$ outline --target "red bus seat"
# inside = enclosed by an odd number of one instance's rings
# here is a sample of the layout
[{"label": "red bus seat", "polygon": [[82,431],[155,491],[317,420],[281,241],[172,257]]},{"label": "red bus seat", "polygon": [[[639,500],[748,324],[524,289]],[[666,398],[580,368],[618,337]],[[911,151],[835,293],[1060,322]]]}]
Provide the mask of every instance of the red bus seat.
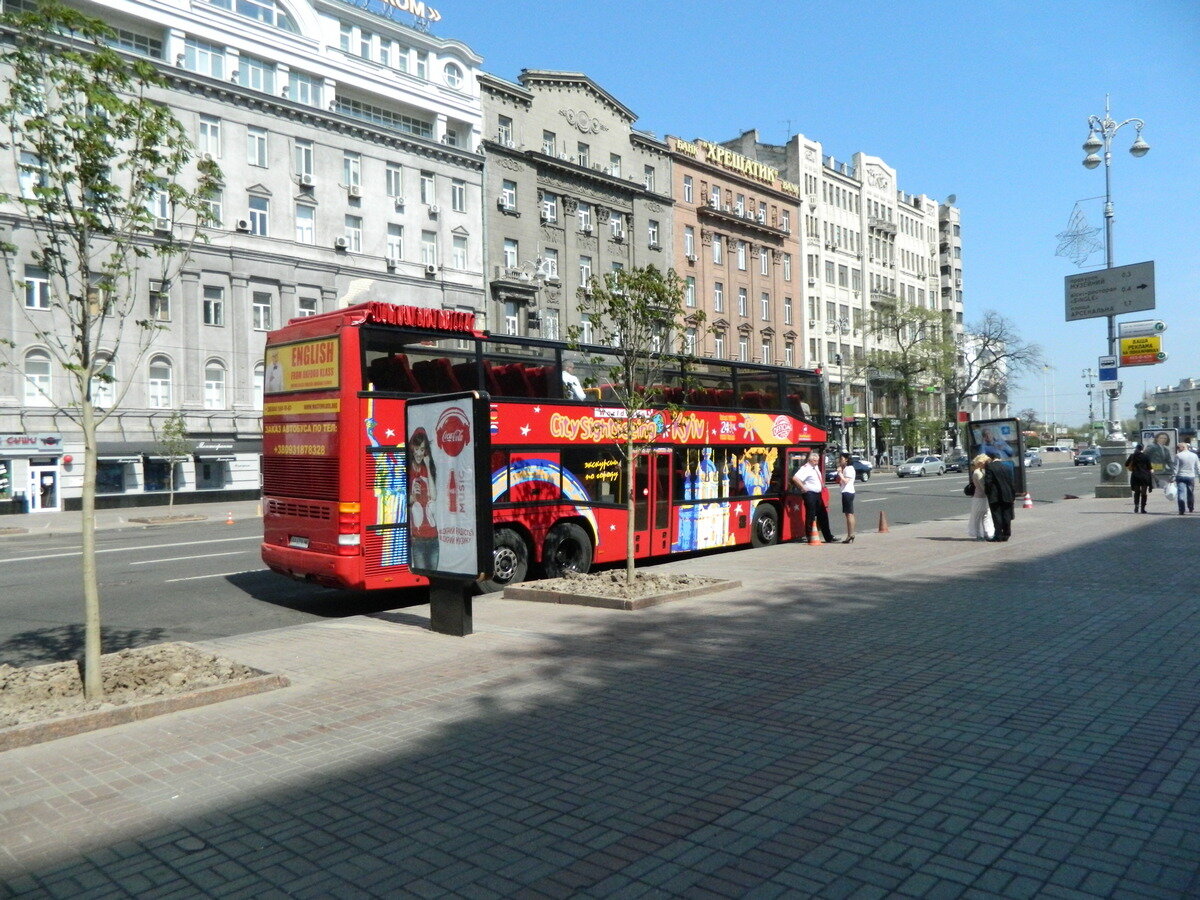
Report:
[{"label": "red bus seat", "polygon": [[402,392],[419,392],[419,386],[411,368],[406,354],[399,354],[390,359],[393,380],[397,386],[395,389]]},{"label": "red bus seat", "polygon": [[514,397],[533,397],[532,389],[522,363],[512,363],[496,369],[496,374],[504,395]]},{"label": "red bus seat", "polygon": [[672,404],[681,405],[685,403],[685,392],[683,388],[679,387],[667,387],[665,394],[665,398],[667,402]]},{"label": "red bus seat", "polygon": [[484,384],[485,388],[491,395],[496,396],[502,395],[503,391],[496,374],[498,370],[488,359],[483,361]]},{"label": "red bus seat", "polygon": [[549,398],[551,395],[549,391],[549,372],[552,367],[542,366],[525,367],[526,375],[531,387],[531,396],[545,398]]},{"label": "red bus seat", "polygon": [[452,371],[456,380],[462,390],[472,390],[478,388],[478,370],[475,361],[469,361],[456,364],[452,366]]},{"label": "red bus seat", "polygon": [[734,393],[732,389],[723,389],[716,392],[717,396],[715,401],[717,405],[724,407],[731,408],[734,406]]}]

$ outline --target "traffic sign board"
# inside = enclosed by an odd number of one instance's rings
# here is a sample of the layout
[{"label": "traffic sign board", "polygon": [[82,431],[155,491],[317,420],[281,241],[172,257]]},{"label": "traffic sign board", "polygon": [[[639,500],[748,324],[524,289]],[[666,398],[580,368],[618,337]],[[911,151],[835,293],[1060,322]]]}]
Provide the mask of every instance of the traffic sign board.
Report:
[{"label": "traffic sign board", "polygon": [[1118,333],[1120,338],[1146,336],[1160,334],[1167,330],[1166,324],[1160,320],[1139,320],[1135,321],[1118,323]]},{"label": "traffic sign board", "polygon": [[1098,381],[1101,383],[1114,382],[1118,381],[1118,361],[1116,356],[1101,356],[1098,363],[1099,373]]},{"label": "traffic sign board", "polygon": [[1120,349],[1120,362],[1122,366],[1151,365],[1166,360],[1166,355],[1161,348],[1161,338],[1158,334],[1138,337],[1124,338],[1119,339]]},{"label": "traffic sign board", "polygon": [[1066,321],[1116,315],[1155,308],[1154,261],[1139,263],[1065,277]]}]

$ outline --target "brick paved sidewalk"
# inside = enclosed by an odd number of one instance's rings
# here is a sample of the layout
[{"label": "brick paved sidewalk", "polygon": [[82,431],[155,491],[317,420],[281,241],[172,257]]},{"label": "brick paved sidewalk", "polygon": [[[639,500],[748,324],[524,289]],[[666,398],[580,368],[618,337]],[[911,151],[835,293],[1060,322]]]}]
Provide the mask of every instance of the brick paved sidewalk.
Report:
[{"label": "brick paved sidewalk", "polygon": [[633,613],[480,599],[475,610],[476,634],[464,640],[432,635],[421,608],[211,641],[205,645],[240,661],[289,675],[293,688],[5,753],[0,758],[0,896],[777,896],[1197,896],[1200,892],[1200,615],[1195,553],[1158,567],[1154,548],[1194,546],[1200,518],[1126,514],[1124,502],[1084,499],[1018,511],[1013,541],[999,546],[965,541],[962,518],[864,534],[850,546],[784,546],[676,561],[669,566],[738,577],[744,588]]}]

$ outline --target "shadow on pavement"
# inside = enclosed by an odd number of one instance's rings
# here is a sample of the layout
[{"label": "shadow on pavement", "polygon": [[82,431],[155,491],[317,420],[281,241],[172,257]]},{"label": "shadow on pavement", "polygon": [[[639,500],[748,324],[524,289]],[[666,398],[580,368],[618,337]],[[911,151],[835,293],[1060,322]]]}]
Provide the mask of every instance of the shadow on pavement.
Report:
[{"label": "shadow on pavement", "polygon": [[[85,636],[84,625],[70,625],[44,628],[17,633],[0,643],[0,662],[16,666],[36,665],[82,658]],[[113,628],[101,626],[102,653],[111,653],[127,648],[146,646],[164,641],[168,633],[166,629],[158,628],[133,629]]]},{"label": "shadow on pavement", "polygon": [[[849,575],[814,584],[800,572],[750,600],[679,604],[643,613],[582,614],[570,630],[477,656],[463,643],[461,679],[443,665],[413,696],[375,684],[332,686],[319,714],[288,709],[288,725],[248,718],[244,734],[224,736],[211,758],[236,757],[240,747],[275,742],[272,777],[291,784],[106,845],[101,836],[58,865],[12,883],[60,896],[78,883],[115,891],[136,873],[139,892],[330,894],[498,896],[717,895],[1037,895],[1049,888],[1101,896],[1196,896],[1200,823],[1200,606],[1193,591],[1146,589],[1136,582],[1149,546],[1170,546],[1176,532],[1164,524],[1028,561],[998,553],[994,564],[959,580],[944,568],[918,576]],[[321,762],[303,745],[317,729],[342,745]],[[1194,555],[1179,561],[1173,577],[1194,585],[1198,566]],[[358,739],[371,761],[345,765]],[[414,626],[419,616],[379,617]]]}]

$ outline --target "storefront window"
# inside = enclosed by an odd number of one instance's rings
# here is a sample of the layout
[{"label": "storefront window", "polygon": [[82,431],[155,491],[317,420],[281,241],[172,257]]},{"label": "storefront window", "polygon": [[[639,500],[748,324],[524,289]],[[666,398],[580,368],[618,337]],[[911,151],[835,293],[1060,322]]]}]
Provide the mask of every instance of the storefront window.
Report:
[{"label": "storefront window", "polygon": [[170,471],[170,464],[164,459],[146,459],[144,463],[144,483],[146,492],[169,491],[170,487],[169,477]]},{"label": "storefront window", "polygon": [[12,463],[8,460],[0,460],[0,501],[12,500]]},{"label": "storefront window", "polygon": [[226,487],[229,481],[229,470],[228,463],[221,461],[197,460],[196,465],[196,490],[209,489],[220,489]]},{"label": "storefront window", "polygon": [[107,494],[124,493],[126,489],[126,464],[121,461],[97,461],[96,488],[98,494]]}]

